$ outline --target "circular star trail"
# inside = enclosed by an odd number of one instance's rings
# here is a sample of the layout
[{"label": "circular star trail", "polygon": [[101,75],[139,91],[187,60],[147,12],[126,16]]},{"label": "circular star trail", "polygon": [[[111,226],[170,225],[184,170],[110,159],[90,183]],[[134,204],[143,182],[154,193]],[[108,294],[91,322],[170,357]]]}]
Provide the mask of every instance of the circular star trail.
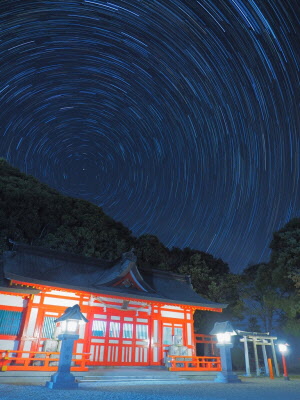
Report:
[{"label": "circular star trail", "polygon": [[268,248],[273,232],[294,216],[299,216],[300,203],[299,192],[299,108],[300,6],[298,0],[230,0],[226,1],[208,0],[62,0],[58,1],[2,0],[0,6],[1,43],[0,115],[1,129],[0,154],[13,164],[67,195],[86,199],[102,207],[106,213],[128,226],[136,236],[146,233],[156,234],[166,246],[190,247],[206,251],[228,262],[234,272],[240,271],[249,263],[268,259]]}]

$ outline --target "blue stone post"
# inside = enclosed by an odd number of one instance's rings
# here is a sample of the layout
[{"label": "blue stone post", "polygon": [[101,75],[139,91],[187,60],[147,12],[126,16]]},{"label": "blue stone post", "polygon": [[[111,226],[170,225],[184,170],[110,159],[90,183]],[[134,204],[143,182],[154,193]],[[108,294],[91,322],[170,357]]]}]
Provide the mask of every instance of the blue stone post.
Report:
[{"label": "blue stone post", "polygon": [[58,336],[58,340],[62,340],[62,344],[60,354],[58,369],[56,373],[51,376],[51,380],[45,384],[47,388],[54,389],[78,389],[78,384],[75,380],[74,375],[70,372],[74,342],[76,340],[79,338],[79,335],[73,334],[62,334]]},{"label": "blue stone post", "polygon": [[232,368],[231,349],[234,345],[231,343],[219,343],[216,345],[220,350],[221,363],[222,371],[218,373],[216,379],[215,377],[215,382],[227,383],[231,382],[236,383],[241,381],[237,376],[237,375],[233,373]]}]

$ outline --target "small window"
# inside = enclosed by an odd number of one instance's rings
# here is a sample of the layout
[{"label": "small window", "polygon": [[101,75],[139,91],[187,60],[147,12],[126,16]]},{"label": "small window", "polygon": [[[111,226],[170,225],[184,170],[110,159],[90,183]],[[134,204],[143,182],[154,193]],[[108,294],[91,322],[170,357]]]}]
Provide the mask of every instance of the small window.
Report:
[{"label": "small window", "polygon": [[52,338],[55,328],[55,322],[54,322],[57,317],[51,317],[45,316],[44,319],[44,321],[42,329],[42,338]]},{"label": "small window", "polygon": [[123,338],[128,338],[128,339],[133,337],[133,325],[128,323],[124,323],[123,328]]},{"label": "small window", "polygon": [[120,333],[120,323],[118,322],[110,322],[110,328],[109,337],[119,337]]},{"label": "small window", "polygon": [[164,326],[163,329],[163,344],[171,345],[172,343],[172,327]]},{"label": "small window", "polygon": [[148,326],[146,325],[138,325],[140,324],[136,325],[136,338],[139,339],[144,339],[144,340],[148,339]]},{"label": "small window", "polygon": [[18,335],[20,330],[22,317],[22,312],[10,311],[4,310],[0,310],[0,334],[3,335],[10,335],[14,336]]},{"label": "small window", "polygon": [[174,330],[174,335],[177,335],[182,336],[183,334],[183,330],[184,329],[180,328],[175,327]]},{"label": "small window", "polygon": [[99,320],[95,320],[93,321],[92,330],[92,336],[103,337],[105,337],[106,331],[106,321]]}]

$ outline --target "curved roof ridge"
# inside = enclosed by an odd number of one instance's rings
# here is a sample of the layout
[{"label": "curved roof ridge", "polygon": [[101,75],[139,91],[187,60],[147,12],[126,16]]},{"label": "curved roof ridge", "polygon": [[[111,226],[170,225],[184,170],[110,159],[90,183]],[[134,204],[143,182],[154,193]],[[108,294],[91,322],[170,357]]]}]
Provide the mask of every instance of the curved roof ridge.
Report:
[{"label": "curved roof ridge", "polygon": [[122,259],[121,261],[114,265],[109,269],[105,270],[101,276],[99,282],[93,283],[93,286],[97,287],[99,285],[104,285],[102,284],[110,285],[114,283],[126,275],[132,268],[135,264],[135,263],[127,259]]}]

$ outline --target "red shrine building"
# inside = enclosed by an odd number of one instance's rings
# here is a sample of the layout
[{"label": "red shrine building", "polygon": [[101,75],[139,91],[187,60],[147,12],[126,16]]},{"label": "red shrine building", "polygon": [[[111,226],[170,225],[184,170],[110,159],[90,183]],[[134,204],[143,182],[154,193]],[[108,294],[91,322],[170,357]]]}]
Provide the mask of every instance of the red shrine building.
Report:
[{"label": "red shrine building", "polygon": [[88,353],[87,366],[159,366],[164,365],[169,346],[173,344],[173,338],[177,335],[182,337],[182,343],[186,348],[190,356],[196,355],[193,316],[195,309],[213,312],[221,312],[226,305],[211,302],[199,296],[193,289],[188,277],[157,270],[149,270],[137,267],[135,255],[131,252],[125,253],[121,258],[111,262],[74,255],[43,248],[17,244],[12,250],[4,253],[2,262],[0,280],[0,351],[39,352],[45,351],[45,344],[47,340],[55,337],[56,323],[53,321],[63,314],[66,308],[78,304],[83,314],[88,320],[87,324],[80,326],[79,338],[76,342],[75,353]]}]

